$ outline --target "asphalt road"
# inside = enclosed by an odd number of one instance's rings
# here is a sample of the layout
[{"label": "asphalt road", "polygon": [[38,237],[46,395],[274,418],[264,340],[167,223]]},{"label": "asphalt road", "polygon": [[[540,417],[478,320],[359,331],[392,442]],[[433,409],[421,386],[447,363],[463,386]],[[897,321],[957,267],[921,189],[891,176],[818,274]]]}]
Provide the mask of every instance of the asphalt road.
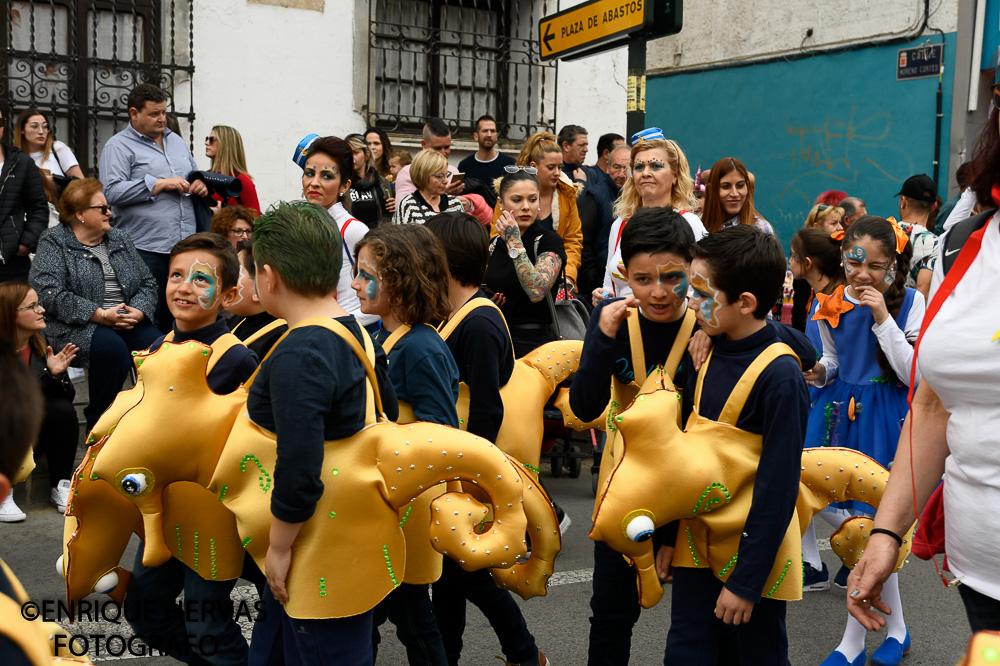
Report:
[{"label": "asphalt road", "polygon": [[[556,574],[545,597],[522,602],[523,612],[540,648],[556,666],[586,664],[591,570],[593,547],[587,535],[593,502],[590,473],[586,466],[579,479],[548,477],[547,465],[543,467],[546,487],[573,519],[556,564]],[[932,564],[912,557],[900,576],[900,588],[914,646],[902,663],[906,666],[951,666],[959,661],[970,634],[957,590],[942,587]],[[13,569],[35,601],[63,599],[64,588],[54,566],[59,553],[63,518],[47,505],[28,506],[29,520],[19,524],[0,524],[0,556]],[[804,600],[788,604],[787,620],[792,665],[817,666],[839,642],[846,617],[843,591],[833,586],[829,591],[807,594]],[[633,637],[631,665],[660,665],[669,621],[670,586],[659,605],[643,612]],[[462,664],[498,665],[499,644],[482,615],[470,604]],[[377,664],[406,665],[405,653],[389,625],[383,628],[383,640]],[[164,657],[133,657],[127,661],[138,666],[175,664],[174,660]],[[78,626],[85,632],[103,629],[107,633],[128,633],[126,626]],[[832,573],[840,566],[831,550],[820,551]],[[867,640],[869,654],[881,643],[881,636],[872,633]],[[829,536],[829,530],[821,520],[819,538]],[[98,658],[94,662],[103,663],[114,659]],[[251,594],[247,589],[237,588],[244,595]],[[124,561],[131,562],[131,548]]]}]

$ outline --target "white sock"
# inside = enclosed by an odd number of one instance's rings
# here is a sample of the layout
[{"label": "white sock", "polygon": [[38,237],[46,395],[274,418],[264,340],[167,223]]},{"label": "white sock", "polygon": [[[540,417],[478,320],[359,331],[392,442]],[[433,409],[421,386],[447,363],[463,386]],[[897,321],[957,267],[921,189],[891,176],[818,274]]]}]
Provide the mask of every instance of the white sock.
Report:
[{"label": "white sock", "polygon": [[892,611],[891,615],[886,615],[887,637],[891,637],[896,639],[901,643],[903,642],[906,634],[906,629],[904,620],[898,581],[898,573],[893,573],[882,586],[881,597],[883,601]]},{"label": "white sock", "polygon": [[849,662],[857,658],[865,649],[865,645],[866,629],[852,615],[848,614],[847,624],[845,630],[842,640],[835,650],[846,656]]},{"label": "white sock", "polygon": [[846,520],[854,515],[845,509],[840,509],[832,507],[829,507],[817,515],[827,521],[830,525],[836,529]]},{"label": "white sock", "polygon": [[822,570],[822,563],[817,544],[815,533],[814,523],[810,522],[809,526],[803,535],[801,548],[804,561],[813,567],[818,570]]}]

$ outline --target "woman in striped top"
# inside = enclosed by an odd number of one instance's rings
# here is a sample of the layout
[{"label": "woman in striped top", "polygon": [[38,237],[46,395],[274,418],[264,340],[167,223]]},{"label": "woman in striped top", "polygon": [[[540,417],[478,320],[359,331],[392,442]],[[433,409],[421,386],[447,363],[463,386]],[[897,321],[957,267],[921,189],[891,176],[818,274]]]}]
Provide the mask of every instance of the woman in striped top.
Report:
[{"label": "woman in striped top", "polygon": [[445,156],[433,150],[422,150],[414,159],[410,167],[410,176],[417,190],[407,195],[398,203],[394,218],[395,224],[421,224],[440,213],[452,211],[461,212],[471,212],[472,203],[464,196],[450,196],[444,193],[449,183],[448,162]]}]

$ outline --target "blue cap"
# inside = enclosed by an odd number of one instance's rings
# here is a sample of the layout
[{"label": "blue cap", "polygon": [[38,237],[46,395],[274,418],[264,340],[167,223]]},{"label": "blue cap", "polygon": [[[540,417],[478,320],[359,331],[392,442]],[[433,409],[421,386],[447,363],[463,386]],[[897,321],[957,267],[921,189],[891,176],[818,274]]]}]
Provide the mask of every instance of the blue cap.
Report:
[{"label": "blue cap", "polygon": [[656,139],[661,139],[666,140],[662,130],[656,127],[651,127],[636,133],[631,137],[631,145],[634,146],[641,142]]},{"label": "blue cap", "polygon": [[306,159],[308,151],[311,145],[319,136],[316,134],[309,134],[300,141],[295,149],[293,156],[293,162],[303,169],[305,168]]}]

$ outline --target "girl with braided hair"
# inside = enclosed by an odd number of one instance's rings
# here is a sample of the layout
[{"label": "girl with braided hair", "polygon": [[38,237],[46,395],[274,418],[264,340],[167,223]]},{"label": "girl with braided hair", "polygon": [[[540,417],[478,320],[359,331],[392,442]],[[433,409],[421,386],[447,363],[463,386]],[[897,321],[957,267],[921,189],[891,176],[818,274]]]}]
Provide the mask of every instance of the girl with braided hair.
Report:
[{"label": "girl with braided hair", "polygon": [[[835,446],[857,449],[887,467],[894,457],[902,423],[908,411],[907,394],[915,343],[926,307],[919,291],[904,287],[913,250],[907,236],[895,221],[866,215],[844,232],[841,251],[846,285],[837,287],[830,294],[816,293],[819,304],[812,319],[818,323],[823,349],[822,359],[805,375],[806,381],[821,388],[813,398],[805,446]],[[911,642],[903,617],[896,573],[883,586],[882,598],[893,611],[887,618],[888,634],[881,646],[871,655],[872,664],[898,664]],[[865,628],[850,615],[842,642],[821,666],[844,666],[865,663]],[[872,515],[872,509],[854,502],[852,513]],[[837,576],[838,584],[846,585],[846,570]]]}]

